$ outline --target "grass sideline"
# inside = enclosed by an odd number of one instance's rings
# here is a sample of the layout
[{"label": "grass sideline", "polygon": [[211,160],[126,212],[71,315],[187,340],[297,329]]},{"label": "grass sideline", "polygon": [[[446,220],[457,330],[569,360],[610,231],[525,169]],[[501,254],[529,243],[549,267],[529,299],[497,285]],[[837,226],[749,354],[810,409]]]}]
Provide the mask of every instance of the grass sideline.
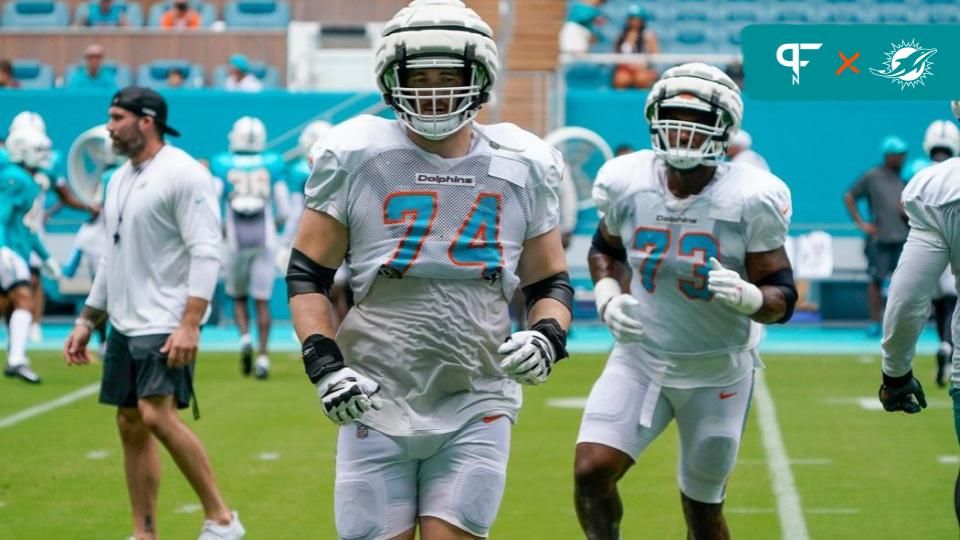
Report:
[{"label": "grass sideline", "polygon": [[[811,538],[950,538],[958,534],[951,501],[957,465],[938,462],[939,457],[959,455],[948,395],[923,378],[931,408],[912,417],[863,408],[875,397],[880,377],[878,357],[846,356],[765,356],[766,375]],[[235,354],[202,354],[196,384],[203,419],[195,423],[185,410],[183,417],[205,442],[228,504],[240,511],[250,539],[336,538],[332,511],[335,429],[324,416],[294,354],[276,354],[269,382],[241,378]],[[0,429],[0,538],[123,539],[131,532],[119,442],[110,408],[96,404],[95,395]],[[582,411],[548,406],[548,399],[585,397],[603,365],[604,355],[578,355],[561,363],[547,385],[525,389],[525,404],[514,432],[507,487],[492,539],[582,539],[572,504],[572,467],[574,443]],[[620,483],[625,506],[624,538],[682,538],[685,532],[676,485],[677,432],[671,426]],[[751,412],[737,467],[728,485],[727,514],[734,537],[754,539],[780,538],[780,526],[755,411]],[[67,368],[55,353],[33,354],[34,365],[45,381],[37,388],[12,380],[0,380],[0,419],[67,394],[99,380],[100,367]],[[194,495],[164,451],[158,522],[162,538],[195,538],[203,521]],[[932,359],[922,358],[917,373],[932,372]]]}]

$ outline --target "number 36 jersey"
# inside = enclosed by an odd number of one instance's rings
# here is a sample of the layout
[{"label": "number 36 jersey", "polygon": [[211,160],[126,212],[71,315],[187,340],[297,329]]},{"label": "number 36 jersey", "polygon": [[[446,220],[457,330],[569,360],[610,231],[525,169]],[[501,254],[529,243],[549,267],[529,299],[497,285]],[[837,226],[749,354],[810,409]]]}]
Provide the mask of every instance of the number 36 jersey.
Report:
[{"label": "number 36 jersey", "polygon": [[745,259],[747,253],[772,251],[784,245],[792,209],[789,189],[782,181],[770,173],[750,165],[735,163],[720,163],[712,181],[698,194],[682,199],[677,198],[667,189],[666,164],[651,151],[644,150],[611,160],[602,167],[594,186],[593,197],[609,232],[622,238],[632,273],[630,293],[640,302],[636,312],[648,336],[640,345],[657,356],[667,358],[713,357],[755,348],[761,336],[761,326],[715,300],[707,288],[710,257],[716,257],[725,267],[737,271],[746,280]]},{"label": "number 36 jersey", "polygon": [[312,172],[305,189],[306,208],[328,214],[349,228],[349,245],[346,260],[356,304],[343,322],[337,340],[351,366],[380,383],[386,403],[382,411],[369,411],[363,422],[392,435],[451,432],[480,415],[499,413],[514,417],[521,401],[519,387],[504,376],[495,350],[509,334],[508,301],[520,283],[516,272],[524,241],[558,227],[558,188],[563,169],[562,157],[539,138],[510,124],[476,126],[467,156],[448,160],[420,149],[408,137],[401,122],[370,116],[360,116],[339,125],[311,149]]}]

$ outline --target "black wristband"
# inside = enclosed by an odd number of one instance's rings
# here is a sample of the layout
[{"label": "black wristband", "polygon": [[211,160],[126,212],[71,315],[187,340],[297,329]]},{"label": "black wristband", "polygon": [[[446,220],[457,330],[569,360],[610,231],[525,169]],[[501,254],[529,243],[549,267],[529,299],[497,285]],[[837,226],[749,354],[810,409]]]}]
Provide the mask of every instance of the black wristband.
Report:
[{"label": "black wristband", "polygon": [[550,343],[554,350],[556,355],[555,361],[558,361],[569,356],[566,348],[567,334],[556,319],[552,318],[546,318],[538,321],[531,326],[531,330],[537,331],[544,335]]},{"label": "black wristband", "polygon": [[302,358],[305,371],[311,382],[315,385],[326,375],[345,367],[344,358],[335,341],[321,334],[313,334],[304,341],[302,347]]},{"label": "black wristband", "polygon": [[890,376],[885,373],[882,374],[883,378],[883,384],[888,388],[896,388],[904,386],[910,383],[913,378],[912,369],[902,376],[894,377]]}]

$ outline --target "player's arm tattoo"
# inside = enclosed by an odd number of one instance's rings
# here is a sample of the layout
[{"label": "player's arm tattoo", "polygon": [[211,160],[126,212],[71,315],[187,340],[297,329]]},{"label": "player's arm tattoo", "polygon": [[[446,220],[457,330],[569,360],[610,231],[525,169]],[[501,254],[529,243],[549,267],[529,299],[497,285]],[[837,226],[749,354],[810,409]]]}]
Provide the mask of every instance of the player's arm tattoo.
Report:
[{"label": "player's arm tattoo", "polygon": [[107,316],[107,312],[92,307],[88,305],[84,305],[79,316],[81,319],[89,320],[95,327],[105,320]]},{"label": "player's arm tattoo", "polygon": [[[745,261],[748,280],[752,283],[756,284],[765,278],[781,271],[792,269],[785,248],[781,247],[774,250],[765,252],[747,253]],[[787,314],[788,308],[788,299],[783,289],[779,286],[763,284],[759,286],[763,296],[763,303],[761,309],[750,317],[755,321],[766,324],[777,322]]]},{"label": "player's arm tattoo", "polygon": [[[604,278],[611,277],[619,281],[624,292],[629,291],[630,274],[630,270],[627,264],[608,254],[591,248],[588,258],[588,264],[592,281],[595,283]],[[599,231],[605,241],[612,247],[619,249],[625,249],[621,237],[611,234],[606,227],[605,223],[601,222],[599,227]]]},{"label": "player's arm tattoo", "polygon": [[149,513],[144,516],[144,531],[148,533],[153,533],[155,532],[154,528],[153,519]]}]

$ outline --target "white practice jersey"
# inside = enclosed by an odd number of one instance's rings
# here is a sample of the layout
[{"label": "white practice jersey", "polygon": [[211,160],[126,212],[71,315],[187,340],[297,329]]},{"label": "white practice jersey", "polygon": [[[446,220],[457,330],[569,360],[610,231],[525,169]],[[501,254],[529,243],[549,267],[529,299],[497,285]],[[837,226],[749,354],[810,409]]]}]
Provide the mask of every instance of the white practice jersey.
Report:
[{"label": "white practice jersey", "polygon": [[609,232],[622,238],[632,273],[630,291],[639,302],[637,313],[648,337],[640,346],[665,363],[656,370],[666,370],[666,380],[682,378],[701,369],[687,362],[692,359],[711,359],[749,350],[757,346],[762,330],[759,324],[714,300],[707,287],[710,257],[717,257],[724,266],[746,276],[745,261],[747,252],[767,252],[784,246],[792,209],[789,189],[776,176],[750,165],[720,163],[713,179],[701,193],[682,199],[677,198],[667,189],[666,164],[653,151],[644,150],[613,159],[600,168],[592,195]]},{"label": "white practice jersey", "polygon": [[[311,150],[312,173],[305,188],[307,208],[329,214],[349,228],[349,246],[346,260],[356,304],[341,325],[337,340],[350,366],[380,383],[386,404],[382,410],[365,413],[363,422],[390,435],[451,432],[480,415],[506,414],[514,419],[521,402],[520,388],[501,371],[496,349],[510,333],[507,304],[520,283],[516,271],[524,241],[558,227],[558,189],[563,170],[562,155],[535,136],[511,124],[475,126],[485,137],[475,134],[470,152],[462,158],[446,159],[423,151],[408,138],[401,122],[362,115],[339,125]],[[519,151],[493,148],[487,139]]]},{"label": "white practice jersey", "polygon": [[[917,340],[929,316],[929,303],[944,270],[950,267],[955,282],[960,263],[960,158],[953,158],[926,168],[917,173],[904,189],[901,196],[904,209],[909,219],[910,231],[896,270],[892,278],[884,319],[883,356],[883,371],[892,376],[901,376],[911,369]],[[958,353],[955,348],[951,378],[954,386],[960,386],[960,367],[958,363]],[[952,331],[955,337],[958,331],[958,313],[954,313]]]}]

